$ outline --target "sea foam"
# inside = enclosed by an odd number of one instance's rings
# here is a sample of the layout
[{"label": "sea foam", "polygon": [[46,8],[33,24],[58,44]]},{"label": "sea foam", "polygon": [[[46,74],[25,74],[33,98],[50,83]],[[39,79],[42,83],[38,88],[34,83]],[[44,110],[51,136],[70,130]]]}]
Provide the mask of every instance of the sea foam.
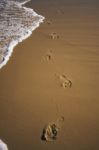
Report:
[{"label": "sea foam", "polygon": [[19,2],[18,0],[3,0],[1,1],[0,2],[0,68],[2,68],[7,63],[9,59],[12,54],[14,48],[18,43],[23,41],[24,39],[28,38],[37,27],[39,27],[40,23],[42,23],[44,19],[44,17],[40,15],[37,14],[33,9],[22,6],[29,1],[31,0],[23,1]]},{"label": "sea foam", "polygon": [[8,150],[8,148],[6,144],[1,140],[0,141],[0,150]]}]

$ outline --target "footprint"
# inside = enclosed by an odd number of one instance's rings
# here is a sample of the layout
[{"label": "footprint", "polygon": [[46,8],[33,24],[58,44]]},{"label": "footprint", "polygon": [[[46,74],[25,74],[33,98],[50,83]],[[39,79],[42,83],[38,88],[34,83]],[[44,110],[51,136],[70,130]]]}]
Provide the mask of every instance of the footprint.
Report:
[{"label": "footprint", "polygon": [[57,139],[58,135],[58,133],[60,130],[62,126],[64,121],[64,117],[63,116],[59,118],[54,122],[51,122],[47,125],[45,126],[42,133],[41,140],[43,140],[47,142],[49,141],[53,141]]},{"label": "footprint", "polygon": [[57,75],[58,78],[60,82],[60,86],[64,88],[64,89],[67,88],[71,88],[72,86],[72,81],[67,78],[66,75],[62,74],[64,75]]},{"label": "footprint", "polygon": [[50,24],[51,26],[52,22],[51,20],[47,20],[46,22],[49,26]]},{"label": "footprint", "polygon": [[49,35],[49,39],[56,40],[54,39],[59,39],[59,35],[55,32],[54,32],[50,34]]},{"label": "footprint", "polygon": [[47,61],[50,61],[52,58],[51,54],[46,54],[46,57]]},{"label": "footprint", "polygon": [[53,57],[52,50],[49,50],[45,55],[43,58],[44,61],[51,61]]}]

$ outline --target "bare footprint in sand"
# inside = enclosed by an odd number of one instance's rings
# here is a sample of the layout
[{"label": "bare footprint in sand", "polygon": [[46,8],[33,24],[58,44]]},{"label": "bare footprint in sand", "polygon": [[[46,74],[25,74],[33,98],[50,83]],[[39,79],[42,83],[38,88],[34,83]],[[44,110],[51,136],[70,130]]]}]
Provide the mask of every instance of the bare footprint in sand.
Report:
[{"label": "bare footprint in sand", "polygon": [[66,75],[62,74],[64,75],[56,75],[58,78],[60,82],[61,87],[66,88],[71,88],[72,86],[72,81],[67,78]]},{"label": "bare footprint in sand", "polygon": [[43,61],[51,61],[53,57],[52,50],[49,50],[45,55],[43,58]]},{"label": "bare footprint in sand", "polygon": [[50,20],[46,20],[46,24],[51,25],[52,23],[52,21]]},{"label": "bare footprint in sand", "polygon": [[59,39],[59,35],[55,32],[54,32],[50,34],[49,35],[49,39],[56,40],[54,39]]},{"label": "bare footprint in sand", "polygon": [[58,135],[58,133],[61,129],[64,121],[64,117],[63,116],[59,118],[54,122],[47,123],[49,124],[45,126],[42,133],[41,140],[43,140],[47,142],[49,141],[53,141],[57,139]]}]

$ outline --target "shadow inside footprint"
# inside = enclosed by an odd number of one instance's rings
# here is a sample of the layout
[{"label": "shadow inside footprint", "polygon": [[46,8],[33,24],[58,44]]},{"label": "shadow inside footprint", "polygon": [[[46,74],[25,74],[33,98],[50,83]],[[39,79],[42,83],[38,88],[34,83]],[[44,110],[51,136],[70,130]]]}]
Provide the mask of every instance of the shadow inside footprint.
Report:
[{"label": "shadow inside footprint", "polygon": [[59,77],[61,87],[66,88],[71,88],[72,86],[72,81],[68,79],[65,75],[58,75],[58,79]]},{"label": "shadow inside footprint", "polygon": [[72,86],[72,82],[69,80],[67,79],[61,83],[61,86],[64,88],[68,87],[71,88]]},{"label": "shadow inside footprint", "polygon": [[51,54],[46,54],[46,57],[47,61],[50,61],[52,58]]},{"label": "shadow inside footprint", "polygon": [[52,141],[57,139],[58,129],[55,123],[51,124],[50,124],[46,126],[43,130],[42,137],[41,135],[41,140],[46,141]]},{"label": "shadow inside footprint", "polygon": [[53,40],[58,39],[59,39],[59,35],[57,33],[53,32],[54,33],[49,34],[49,38]]},{"label": "shadow inside footprint", "polygon": [[64,119],[64,117],[61,117],[57,119],[56,122],[49,123],[49,124],[44,127],[41,137],[41,140],[48,142],[49,141],[53,141],[57,139],[58,133],[62,126]]},{"label": "shadow inside footprint", "polygon": [[52,50],[49,50],[45,55],[43,58],[43,61],[51,61],[53,57]]}]

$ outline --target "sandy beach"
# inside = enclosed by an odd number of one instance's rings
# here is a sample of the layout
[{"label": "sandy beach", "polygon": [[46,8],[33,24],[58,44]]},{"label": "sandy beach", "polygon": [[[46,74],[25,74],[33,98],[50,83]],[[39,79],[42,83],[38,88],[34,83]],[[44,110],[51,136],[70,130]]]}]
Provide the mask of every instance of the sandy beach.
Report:
[{"label": "sandy beach", "polygon": [[[45,21],[35,30],[31,36],[16,47],[8,63],[0,71],[0,137],[8,146],[9,150],[98,150],[99,144],[99,79],[99,1],[90,0],[92,1],[72,0],[41,0],[32,1],[25,5],[34,9],[39,14],[45,16]],[[45,125],[60,118],[62,116],[64,117],[64,121],[58,135],[57,140],[50,142],[41,141],[42,132]]]}]

